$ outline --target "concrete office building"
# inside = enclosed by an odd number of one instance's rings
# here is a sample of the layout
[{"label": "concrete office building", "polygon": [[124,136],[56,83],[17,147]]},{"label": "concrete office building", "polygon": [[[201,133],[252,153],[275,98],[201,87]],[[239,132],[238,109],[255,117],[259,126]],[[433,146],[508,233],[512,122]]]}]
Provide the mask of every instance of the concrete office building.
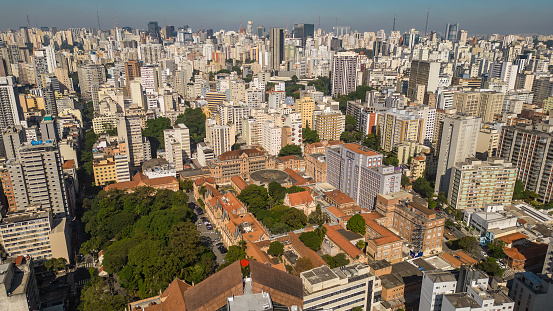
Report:
[{"label": "concrete office building", "polygon": [[294,113],[299,113],[301,117],[302,123],[302,127],[305,128],[309,127],[309,128],[313,129],[313,113],[316,105],[314,101],[310,97],[306,96],[295,101],[294,109],[295,109]]},{"label": "concrete office building", "polygon": [[394,148],[396,146],[404,141],[414,141],[422,144],[424,140],[422,136],[423,132],[424,120],[419,115],[406,110],[399,110],[392,108],[385,112],[378,115],[378,125],[381,135],[381,147],[386,151],[391,152]]},{"label": "concrete office building", "polygon": [[272,69],[279,70],[281,62],[284,60],[284,44],[285,40],[284,29],[280,28],[270,28],[270,42],[271,60],[270,64]]},{"label": "concrete office building", "polygon": [[445,40],[448,40],[454,42],[458,41],[459,37],[458,39],[460,28],[459,30],[459,25],[458,23],[456,24],[447,24],[446,27],[445,36]]},{"label": "concrete office building", "polygon": [[382,165],[383,155],[367,148],[354,143],[350,143],[332,147],[327,147],[326,157],[327,169],[327,182],[329,183],[356,201],[360,207],[370,209],[374,208],[374,201],[379,191],[386,193],[398,191],[400,186],[401,173],[395,173],[394,167],[386,167],[381,170],[373,170]]},{"label": "concrete office building", "polygon": [[77,67],[78,74],[80,91],[81,91],[81,99],[89,101],[93,101],[95,111],[99,109],[98,89],[100,85],[106,82],[105,70],[103,66],[94,64],[84,64]]},{"label": "concrete office building", "polygon": [[523,272],[521,273],[516,273],[514,277],[512,285],[509,292],[509,296],[514,302],[514,311],[536,310],[545,311],[553,311],[553,305],[551,302],[551,298],[553,295],[553,281],[550,275],[537,275],[531,272]]},{"label": "concrete office building", "polygon": [[132,82],[135,78],[140,77],[140,67],[142,66],[142,62],[140,62],[137,60],[130,60],[126,62],[125,62],[124,66],[125,72],[126,90],[126,94],[127,96],[131,96],[130,83],[131,80]]},{"label": "concrete office building", "polygon": [[436,62],[420,61],[413,60],[411,63],[410,75],[408,84],[407,95],[411,100],[416,100],[418,96],[417,95],[417,88],[422,88],[422,93],[430,92],[434,93],[437,89],[439,79],[440,69],[440,63]]},{"label": "concrete office building", "polygon": [[549,245],[547,251],[545,258],[544,265],[542,270],[542,274],[553,274],[553,239],[550,239]]},{"label": "concrete office building", "polygon": [[438,138],[439,148],[435,187],[436,192],[441,192],[447,193],[450,188],[451,175],[453,167],[456,163],[461,162],[470,157],[474,157],[476,153],[477,138],[481,125],[481,119],[471,116],[454,116],[445,116],[441,125],[440,137]]},{"label": "concrete office building", "polygon": [[166,160],[174,165],[176,170],[178,171],[182,170],[185,163],[185,160],[191,157],[190,141],[189,130],[184,124],[176,124],[173,129],[168,129],[164,130],[165,158]]},{"label": "concrete office building", "polygon": [[51,209],[54,216],[60,218],[72,216],[72,211],[70,211],[65,182],[63,177],[62,160],[58,147],[53,143],[26,142],[20,146],[20,159],[11,159],[6,162],[6,167],[11,179],[15,201],[18,210],[22,210],[29,206],[39,204],[46,209]]},{"label": "concrete office building", "polygon": [[20,126],[12,126],[5,129],[2,135],[4,155],[6,159],[19,158],[19,148],[24,141],[25,143],[26,139],[25,130]]},{"label": "concrete office building", "polygon": [[552,144],[553,132],[553,125],[543,124],[539,124],[535,126],[528,125],[506,126],[502,127],[502,131],[499,143],[498,152],[498,156],[512,163],[517,169],[517,179],[521,181],[524,185],[526,190],[534,191],[538,194],[540,203],[550,202],[553,198],[553,186],[552,188],[553,170],[550,166],[549,158],[553,158],[553,148]]},{"label": "concrete office building", "polygon": [[26,207],[25,210],[10,213],[0,221],[0,236],[3,247],[9,257],[26,256],[30,256],[35,260],[46,260],[52,258],[65,258],[69,264],[70,261],[68,241],[69,243],[69,233],[65,218],[57,219],[54,218],[50,209],[42,209],[40,205]]},{"label": "concrete office building", "polygon": [[491,230],[496,229],[503,229],[512,228],[517,226],[518,218],[505,211],[503,205],[488,204],[483,208],[469,209],[465,209],[463,219],[470,227],[474,228],[482,235]]},{"label": "concrete office building", "polygon": [[213,150],[214,154],[216,157],[226,152],[231,150],[232,145],[234,145],[236,137],[235,134],[235,126],[221,125],[216,124],[214,120],[208,119],[206,122],[206,136],[205,141]]},{"label": "concrete office building", "polygon": [[380,279],[371,272],[371,268],[367,265],[359,263],[353,263],[339,268],[331,269],[326,265],[300,273],[304,288],[304,310],[327,310],[344,311],[359,307],[363,310],[375,310],[380,307],[380,300],[382,289]]},{"label": "concrete office building", "polygon": [[486,161],[481,161],[474,158],[469,158],[464,161],[456,163],[452,168],[447,195],[450,206],[458,210],[470,208],[479,208],[487,204],[510,204],[515,185],[516,177],[516,167],[500,158],[490,158]]},{"label": "concrete office building", "polygon": [[19,98],[16,86],[16,80],[12,75],[7,77],[0,77],[0,130],[6,129],[10,126],[20,125],[20,123],[23,118],[23,112],[21,106],[19,102]]},{"label": "concrete office building", "polygon": [[201,166],[203,167],[207,166],[207,161],[214,159],[215,157],[214,153],[212,148],[206,145],[205,142],[201,142],[197,144],[197,159]]},{"label": "concrete office building", "polygon": [[357,53],[353,52],[339,52],[333,57],[331,81],[331,87],[332,89],[331,94],[334,98],[339,95],[346,95],[351,92],[355,91],[358,83],[357,78]]}]

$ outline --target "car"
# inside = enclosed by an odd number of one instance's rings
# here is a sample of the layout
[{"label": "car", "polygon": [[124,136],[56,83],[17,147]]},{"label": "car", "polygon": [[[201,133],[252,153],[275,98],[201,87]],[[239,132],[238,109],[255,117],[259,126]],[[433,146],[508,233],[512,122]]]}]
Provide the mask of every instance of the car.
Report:
[{"label": "car", "polygon": [[222,244],[224,243],[220,242],[216,244],[217,247],[221,247],[224,245]]},{"label": "car", "polygon": [[221,252],[220,253],[224,254],[228,252],[226,248],[223,246],[221,247],[220,247],[217,249]]},{"label": "car", "polygon": [[206,228],[209,230],[212,230],[212,226],[209,224],[207,226],[206,224]]},{"label": "car", "polygon": [[197,209],[197,214],[199,215],[203,215],[203,211],[201,209]]},{"label": "car", "polygon": [[213,241],[216,242],[217,242],[221,240],[220,238],[217,238]]}]

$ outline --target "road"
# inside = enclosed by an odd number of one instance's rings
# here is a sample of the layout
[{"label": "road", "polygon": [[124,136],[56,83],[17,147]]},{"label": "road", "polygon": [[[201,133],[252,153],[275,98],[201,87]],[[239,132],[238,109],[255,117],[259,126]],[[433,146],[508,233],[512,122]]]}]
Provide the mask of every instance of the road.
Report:
[{"label": "road", "polygon": [[[220,233],[216,232],[216,228],[212,227],[212,229],[208,230],[204,222],[201,218],[204,217],[209,221],[209,220],[205,214],[199,216],[197,209],[193,209],[196,216],[195,223],[204,244],[206,246],[210,248],[216,257],[216,262],[218,266],[224,263],[225,254],[221,253],[216,246],[217,243],[222,242],[222,238]],[[189,196],[189,204],[198,204],[194,198],[192,192]]]}]

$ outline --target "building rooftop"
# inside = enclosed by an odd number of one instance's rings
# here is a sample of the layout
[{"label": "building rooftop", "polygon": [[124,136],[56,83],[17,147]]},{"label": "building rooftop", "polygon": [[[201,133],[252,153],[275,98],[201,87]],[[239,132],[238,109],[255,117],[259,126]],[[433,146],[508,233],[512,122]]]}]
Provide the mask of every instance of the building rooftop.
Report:
[{"label": "building rooftop", "polygon": [[406,284],[403,281],[398,275],[394,274],[387,274],[380,276],[382,286],[388,290],[394,288],[395,288]]},{"label": "building rooftop", "polygon": [[446,271],[431,271],[429,272],[425,272],[425,273],[434,283],[445,282],[454,282],[457,280],[456,279],[455,275],[450,272]]},{"label": "building rooftop", "polygon": [[463,293],[459,293],[449,294],[444,295],[444,299],[446,299],[456,308],[479,308],[480,306],[476,302],[468,293],[464,292]]},{"label": "building rooftop", "polygon": [[308,282],[312,285],[318,284],[324,282],[334,279],[337,279],[338,277],[328,266],[324,265],[323,266],[316,268],[310,270],[302,273],[302,275],[305,279]]},{"label": "building rooftop", "polygon": [[48,210],[41,209],[39,205],[28,209],[29,210],[24,210],[11,212],[5,216],[0,220],[0,225],[4,225],[16,223],[35,219],[44,218],[48,218],[50,213]]},{"label": "building rooftop", "polygon": [[342,192],[343,191],[338,190],[334,190],[332,191],[326,192],[326,196],[337,202],[340,204],[355,203],[355,201],[347,195]]},{"label": "building rooftop", "polygon": [[359,154],[362,154],[368,156],[377,156],[382,154],[368,148],[355,143],[347,143],[349,144],[344,144],[343,146],[348,149]]},{"label": "building rooftop", "polygon": [[283,183],[287,183],[289,180],[290,176],[285,172],[280,170],[270,169],[262,169],[264,170],[259,170],[254,172],[250,174],[250,179],[251,179],[258,182],[265,183],[277,182],[281,184]]},{"label": "building rooftop", "polygon": [[386,260],[382,259],[384,260],[380,260],[369,262],[368,265],[374,270],[379,270],[387,268],[392,267],[391,263]]}]

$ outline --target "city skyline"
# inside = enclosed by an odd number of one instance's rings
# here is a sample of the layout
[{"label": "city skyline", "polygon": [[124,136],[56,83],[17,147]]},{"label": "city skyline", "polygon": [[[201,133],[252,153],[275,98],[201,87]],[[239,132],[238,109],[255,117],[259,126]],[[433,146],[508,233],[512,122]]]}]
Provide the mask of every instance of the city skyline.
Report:
[{"label": "city skyline", "polygon": [[171,25],[178,27],[188,25],[193,29],[238,30],[240,22],[245,29],[248,20],[253,20],[254,26],[277,27],[292,29],[295,23],[311,23],[318,27],[320,17],[321,28],[327,32],[334,26],[347,25],[360,32],[384,30],[388,32],[392,30],[395,16],[395,29],[403,32],[413,28],[424,33],[428,9],[430,9],[428,31],[444,33],[446,23],[459,23],[461,29],[467,30],[471,34],[492,34],[533,33],[547,35],[553,33],[553,20],[549,17],[553,9],[553,2],[542,0],[535,0],[525,3],[524,7],[518,7],[515,0],[478,2],[471,0],[465,2],[463,8],[458,8],[455,4],[447,2],[425,1],[412,8],[407,0],[398,0],[379,3],[368,3],[355,0],[348,0],[339,7],[335,7],[335,3],[325,0],[317,2],[310,0],[299,3],[287,0],[279,2],[278,5],[257,3],[252,1],[224,2],[214,8],[212,4],[169,1],[150,3],[138,1],[130,5],[125,1],[114,3],[102,0],[91,3],[85,3],[62,0],[52,3],[38,3],[28,0],[4,4],[0,19],[0,29],[16,29],[27,24],[28,14],[31,27],[88,28],[98,28],[97,10],[101,29],[114,29],[117,20],[118,26],[145,29],[148,21],[158,21],[160,26]]}]

